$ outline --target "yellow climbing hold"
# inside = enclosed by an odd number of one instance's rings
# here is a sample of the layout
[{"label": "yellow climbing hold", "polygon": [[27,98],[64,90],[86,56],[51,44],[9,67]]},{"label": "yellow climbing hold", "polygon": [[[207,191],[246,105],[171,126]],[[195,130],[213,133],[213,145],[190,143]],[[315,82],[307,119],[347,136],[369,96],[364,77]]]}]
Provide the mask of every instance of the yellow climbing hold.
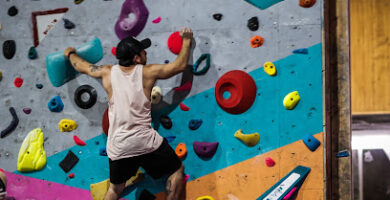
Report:
[{"label": "yellow climbing hold", "polygon": [[74,120],[68,119],[62,119],[59,123],[59,128],[61,132],[69,132],[77,128],[77,124]]},{"label": "yellow climbing hold", "polygon": [[266,62],[264,65],[264,70],[268,75],[272,76],[276,75],[276,69],[275,65],[271,62]]},{"label": "yellow climbing hold", "polygon": [[46,163],[46,154],[43,147],[44,137],[42,130],[40,128],[36,128],[28,133],[21,146],[18,157],[17,166],[17,170],[21,172],[25,172],[41,170],[45,165]]},{"label": "yellow climbing hold", "polygon": [[234,137],[238,138],[240,140],[248,146],[253,147],[251,146],[255,146],[258,142],[260,138],[260,135],[258,133],[244,134],[243,134],[241,129],[240,129],[235,132]]},{"label": "yellow climbing hold", "polygon": [[286,95],[283,101],[283,104],[285,108],[289,110],[294,109],[295,105],[296,106],[300,99],[300,97],[298,93],[298,91],[293,91],[295,92],[292,92]]},{"label": "yellow climbing hold", "polygon": [[210,196],[201,196],[203,197],[199,197],[195,200],[215,200]]},{"label": "yellow climbing hold", "polygon": [[[93,200],[103,200],[105,195],[108,190],[110,183],[109,179],[107,179],[98,183],[92,184],[90,186],[91,195]],[[139,169],[136,174],[136,175],[131,177],[130,179],[126,181],[125,187],[127,187],[135,184],[141,182],[144,178],[145,176],[143,172]]]}]

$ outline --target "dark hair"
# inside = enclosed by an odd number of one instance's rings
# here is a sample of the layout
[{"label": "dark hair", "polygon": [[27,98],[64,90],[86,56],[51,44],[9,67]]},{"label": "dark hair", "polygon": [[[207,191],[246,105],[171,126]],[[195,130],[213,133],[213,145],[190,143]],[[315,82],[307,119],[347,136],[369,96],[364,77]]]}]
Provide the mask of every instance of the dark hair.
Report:
[{"label": "dark hair", "polygon": [[[140,52],[146,48],[143,44],[134,38],[130,36],[129,36],[118,43],[116,51],[116,57],[119,61],[120,66],[129,66],[134,64],[133,60],[136,55],[140,55]],[[149,42],[151,41],[148,38]]]}]

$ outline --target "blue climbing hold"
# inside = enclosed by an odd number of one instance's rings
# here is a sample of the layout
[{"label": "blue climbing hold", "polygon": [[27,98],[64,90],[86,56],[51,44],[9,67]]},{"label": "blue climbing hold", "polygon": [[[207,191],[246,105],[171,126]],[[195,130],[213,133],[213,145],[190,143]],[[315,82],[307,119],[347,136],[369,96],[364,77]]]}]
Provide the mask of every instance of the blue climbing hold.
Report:
[{"label": "blue climbing hold", "polygon": [[48,105],[49,110],[53,112],[61,112],[63,110],[64,106],[64,105],[60,97],[61,96],[57,96],[53,97],[49,102]]},{"label": "blue climbing hold", "polygon": [[30,47],[30,48],[28,52],[28,58],[31,59],[36,59],[38,56],[37,52],[34,46]]},{"label": "blue climbing hold", "polygon": [[308,54],[308,49],[306,48],[303,48],[299,49],[293,50],[293,53],[296,54]]},{"label": "blue climbing hold", "polygon": [[195,130],[199,128],[203,122],[201,119],[193,119],[189,121],[189,127],[191,130]]},{"label": "blue climbing hold", "polygon": [[107,147],[103,146],[99,148],[99,155],[103,156],[107,156],[106,148]]},{"label": "blue climbing hold", "polygon": [[344,157],[349,157],[350,155],[348,150],[345,150],[338,152],[336,156],[337,158]]},{"label": "blue climbing hold", "polygon": [[309,134],[307,135],[302,139],[304,143],[310,150],[314,152],[320,145],[321,144],[320,141],[313,137],[313,136]]},{"label": "blue climbing hold", "polygon": [[170,142],[172,142],[175,138],[176,140],[176,136],[167,136],[165,137],[169,143]]}]

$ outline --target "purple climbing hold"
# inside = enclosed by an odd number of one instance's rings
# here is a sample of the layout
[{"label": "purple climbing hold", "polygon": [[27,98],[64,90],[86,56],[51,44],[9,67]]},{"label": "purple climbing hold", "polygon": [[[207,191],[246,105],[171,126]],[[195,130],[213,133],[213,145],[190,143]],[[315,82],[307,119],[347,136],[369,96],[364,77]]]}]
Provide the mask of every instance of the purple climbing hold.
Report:
[{"label": "purple climbing hold", "polygon": [[204,158],[210,158],[215,154],[218,147],[219,142],[200,142],[196,141],[193,143],[193,147],[195,152],[199,157]]},{"label": "purple climbing hold", "polygon": [[[149,15],[149,11],[147,9],[143,1],[144,0],[127,0],[123,3],[120,15],[115,25],[115,32],[120,40],[121,40],[129,36],[131,36],[135,37],[142,31],[145,26],[146,23]],[[131,19],[131,14],[133,14],[133,19]]]},{"label": "purple climbing hold", "polygon": [[23,112],[26,114],[30,114],[32,110],[31,108],[23,108]]}]

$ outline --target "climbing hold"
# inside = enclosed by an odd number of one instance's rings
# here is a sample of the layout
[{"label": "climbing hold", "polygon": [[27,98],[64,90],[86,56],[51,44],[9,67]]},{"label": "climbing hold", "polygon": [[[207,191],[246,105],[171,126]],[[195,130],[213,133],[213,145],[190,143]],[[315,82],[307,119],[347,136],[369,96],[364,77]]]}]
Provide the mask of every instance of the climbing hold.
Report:
[{"label": "climbing hold", "polygon": [[305,8],[309,8],[313,6],[316,2],[316,0],[300,0],[299,3],[300,6]]},{"label": "climbing hold", "polygon": [[[135,37],[142,31],[145,26],[146,23],[149,15],[149,13],[143,1],[144,0],[125,0],[125,1],[122,5],[122,7],[120,15],[115,25],[115,32],[120,40],[121,40],[129,36],[131,36]],[[131,17],[133,13],[134,19],[131,18]]]},{"label": "climbing hold", "polygon": [[112,47],[111,50],[112,55],[116,56],[116,47]]},{"label": "climbing hold", "polygon": [[182,39],[179,32],[175,32],[171,34],[168,39],[168,47],[171,52],[177,55],[178,54],[180,53],[182,46]]},{"label": "climbing hold", "polygon": [[14,83],[15,87],[21,88],[19,87],[21,87],[23,83],[23,79],[19,77],[17,77],[16,79],[15,77]]},{"label": "climbing hold", "polygon": [[161,101],[162,97],[162,92],[160,87],[156,86],[154,86],[151,93],[151,103],[153,104],[157,104]]},{"label": "climbing hold", "polygon": [[75,5],[76,4],[79,4],[83,2],[83,0],[74,0]]},{"label": "climbing hold", "polygon": [[[192,71],[194,75],[201,75],[205,74],[208,70],[210,66],[210,54],[206,53],[207,54],[202,54],[194,64],[193,67],[193,71]],[[206,58],[206,63],[204,67],[201,70],[197,71],[198,68],[201,62],[205,60]]]},{"label": "climbing hold", "polygon": [[[61,51],[50,54],[46,57],[46,64],[47,72],[49,79],[53,86],[58,87],[73,79],[78,73],[73,67],[68,59],[64,56],[64,52]],[[103,49],[100,41],[98,38],[94,38],[93,40],[81,46],[76,49],[77,54],[86,61],[92,64],[94,64],[101,60],[103,56]]]},{"label": "climbing hold", "polygon": [[48,105],[49,110],[53,112],[61,112],[63,110],[64,106],[64,105],[60,97],[61,96],[57,96],[53,97],[49,102]]},{"label": "climbing hold", "polygon": [[195,130],[199,128],[201,125],[203,121],[200,119],[193,119],[189,121],[189,127],[191,130]]},{"label": "climbing hold", "polygon": [[14,6],[13,6],[9,8],[8,11],[8,15],[11,16],[16,16],[18,13],[18,9]]},{"label": "climbing hold", "polygon": [[245,144],[248,146],[252,147],[256,145],[259,142],[260,136],[258,133],[244,134],[243,134],[241,129],[240,129],[235,132],[234,137],[235,137],[240,140]]},{"label": "climbing hold", "polygon": [[2,25],[0,21],[0,31],[2,29]]},{"label": "climbing hold", "polygon": [[36,84],[36,88],[41,89],[43,88],[43,84]]},{"label": "climbing hold", "polygon": [[107,147],[103,146],[99,148],[99,155],[102,156],[107,156],[107,153],[106,148]]},{"label": "climbing hold", "polygon": [[79,158],[70,150],[69,150],[66,156],[59,164],[59,166],[63,169],[65,173],[67,173],[76,165],[79,160]]},{"label": "climbing hold", "polygon": [[289,110],[294,109],[294,108],[300,100],[300,97],[297,91],[293,91],[295,92],[292,92],[286,95],[283,101],[283,104],[285,108]]},{"label": "climbing hold", "polygon": [[186,175],[185,176],[183,180],[184,184],[185,183],[189,180],[190,176],[188,174]]},{"label": "climbing hold", "polygon": [[2,71],[0,69],[0,82],[2,79]]},{"label": "climbing hold", "polygon": [[282,1],[284,0],[260,0],[262,1],[256,0],[244,0],[251,4],[262,10],[263,10],[273,5]]},{"label": "climbing hold", "polygon": [[80,139],[77,135],[74,135],[73,138],[76,144],[80,146],[84,146],[87,144],[85,142]]},{"label": "climbing hold", "polygon": [[29,59],[33,59],[37,58],[38,54],[37,56],[37,52],[34,46],[30,47],[30,48],[28,52],[28,57]]},{"label": "climbing hold", "polygon": [[104,113],[102,119],[102,128],[103,132],[107,137],[108,135],[109,125],[108,110],[108,106]]},{"label": "climbing hold", "polygon": [[185,144],[183,143],[179,143],[176,148],[175,151],[178,157],[181,159],[185,157],[187,153],[187,149]]},{"label": "climbing hold", "polygon": [[199,197],[195,200],[215,200],[210,196],[201,196],[203,197]]},{"label": "climbing hold", "polygon": [[71,29],[75,28],[75,24],[68,19],[64,18],[63,17],[64,24],[64,28],[67,29]]},{"label": "climbing hold", "polygon": [[266,62],[264,65],[264,70],[268,75],[272,76],[276,75],[276,71],[277,73],[275,65],[271,62]]},{"label": "climbing hold", "polygon": [[173,88],[174,91],[187,91],[191,90],[192,86],[192,81],[189,81],[187,82],[183,85],[182,86]]},{"label": "climbing hold", "polygon": [[307,135],[302,139],[305,145],[313,152],[317,149],[320,145],[321,144],[319,140],[318,140],[314,137],[311,135],[309,134]]},{"label": "climbing hold", "polygon": [[189,107],[182,103],[179,103],[180,109],[184,111],[188,111],[191,109]]},{"label": "climbing hold", "polygon": [[[218,104],[223,110],[229,113],[234,114],[240,114],[244,112],[250,108],[254,101],[256,97],[256,91],[257,91],[255,82],[251,76],[247,73],[243,71],[239,70],[234,70],[228,72],[221,76],[217,82],[215,89],[215,97]],[[226,92],[230,93],[230,97],[226,98],[222,95]]]},{"label": "climbing hold", "polygon": [[72,179],[73,177],[74,179],[75,174],[73,173],[69,174],[68,177]]},{"label": "climbing hold", "polygon": [[259,27],[258,17],[257,19],[257,17],[253,17],[249,19],[247,23],[247,28],[248,26],[249,30],[253,31],[257,31]]},{"label": "climbing hold", "polygon": [[264,38],[260,36],[256,36],[258,35],[254,36],[253,36],[250,41],[252,49],[253,48],[257,48],[263,45],[264,43]]},{"label": "climbing hold", "polygon": [[160,118],[160,122],[165,129],[170,129],[172,126],[172,122],[170,118],[168,118],[170,117],[166,115],[162,115]]},{"label": "climbing hold", "polygon": [[219,142],[200,142],[196,141],[194,142],[193,143],[193,147],[195,152],[199,157],[204,158],[210,158],[215,154],[218,147]]},{"label": "climbing hold", "polygon": [[336,156],[337,158],[344,157],[349,157],[350,155],[349,151],[348,150],[344,150],[339,152],[338,152]]},{"label": "climbing hold", "polygon": [[167,136],[165,137],[169,143],[170,142],[172,142],[175,138],[176,140],[176,136]]},{"label": "climbing hold", "polygon": [[161,17],[157,17],[156,19],[152,20],[152,23],[160,23],[161,21]]},{"label": "climbing hold", "polygon": [[306,48],[300,48],[302,49],[297,49],[293,50],[293,53],[298,54],[308,54],[308,49]]},{"label": "climbing hold", "polygon": [[17,126],[19,122],[19,119],[14,108],[12,107],[10,107],[9,110],[11,114],[13,119],[12,119],[11,123],[6,127],[8,128],[6,128],[0,132],[0,137],[3,138],[12,132]]},{"label": "climbing hold", "polygon": [[156,196],[152,194],[152,193],[145,189],[144,188],[139,197],[139,200],[155,200],[156,198]]},{"label": "climbing hold", "polygon": [[169,60],[165,60],[164,63],[167,64],[169,63]]},{"label": "climbing hold", "polygon": [[30,114],[32,110],[31,108],[24,108],[22,109],[25,114]]},{"label": "climbing hold", "polygon": [[3,53],[4,57],[8,59],[12,59],[15,54],[16,50],[16,44],[14,40],[6,40],[5,42],[4,40],[3,47]]},{"label": "climbing hold", "polygon": [[19,151],[18,159],[17,164],[17,170],[21,172],[27,172],[41,170],[46,164],[46,155],[45,151],[43,147],[44,138],[44,134],[40,128],[36,128],[28,133],[23,142]]},{"label": "climbing hold", "polygon": [[[88,109],[90,108],[96,103],[97,99],[97,94],[96,89],[89,85],[80,85],[76,90],[74,96],[74,100],[77,105],[81,108],[84,109]],[[87,100],[86,100],[81,96],[84,96],[85,92],[87,95]]]},{"label": "climbing hold", "polygon": [[221,13],[215,13],[217,14],[213,14],[213,18],[218,21],[222,21],[221,20],[223,16]]},{"label": "climbing hold", "polygon": [[267,166],[270,167],[274,166],[275,165],[275,161],[271,158],[269,157],[268,156],[265,160]]}]

